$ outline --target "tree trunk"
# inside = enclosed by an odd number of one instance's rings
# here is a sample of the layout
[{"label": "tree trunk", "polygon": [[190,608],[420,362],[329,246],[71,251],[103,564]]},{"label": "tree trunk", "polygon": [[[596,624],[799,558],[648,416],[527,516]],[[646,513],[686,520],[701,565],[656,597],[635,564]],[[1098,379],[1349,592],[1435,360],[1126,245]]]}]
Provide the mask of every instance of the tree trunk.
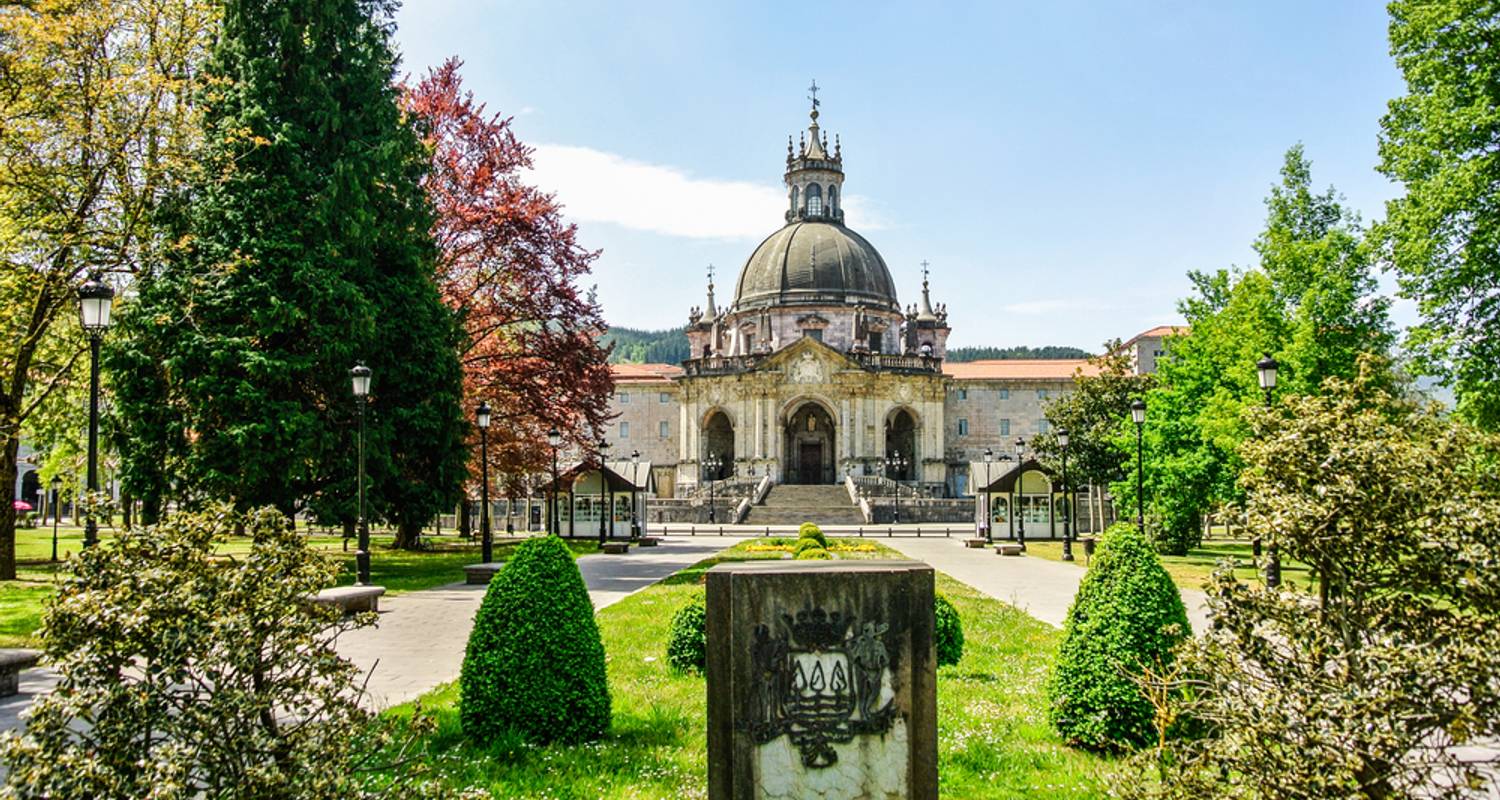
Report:
[{"label": "tree trunk", "polygon": [[[0,580],[14,580],[16,576],[16,510],[11,502],[0,503]],[[5,494],[11,494],[17,477],[18,465],[19,436],[12,436],[7,438],[0,450],[0,484],[6,487]]]},{"label": "tree trunk", "polygon": [[419,522],[401,521],[396,528],[394,547],[405,550],[414,550],[418,548],[420,542],[421,526]]},{"label": "tree trunk", "polygon": [[459,508],[459,526],[460,536],[466,540],[471,538],[471,524],[470,505],[466,496],[461,502]]}]

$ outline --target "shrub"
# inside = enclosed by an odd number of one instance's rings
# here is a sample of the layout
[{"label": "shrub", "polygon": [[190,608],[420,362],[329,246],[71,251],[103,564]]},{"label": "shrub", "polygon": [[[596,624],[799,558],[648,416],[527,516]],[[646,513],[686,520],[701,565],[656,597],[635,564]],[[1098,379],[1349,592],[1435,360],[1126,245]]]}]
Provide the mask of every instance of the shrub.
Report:
[{"label": "shrub", "polygon": [[816,524],[809,522],[804,522],[799,528],[799,539],[816,541],[820,546],[826,549],[828,545],[826,537],[821,530]]},{"label": "shrub", "polygon": [[799,539],[793,549],[794,555],[799,555],[803,552],[810,549],[828,549],[825,545],[821,544],[816,540],[811,538]]},{"label": "shrub", "polygon": [[956,665],[962,657],[964,641],[961,619],[956,609],[944,595],[939,593],[934,595],[934,611],[935,621],[934,636],[937,666],[949,666]]},{"label": "shrub", "polygon": [[802,560],[831,560],[835,557],[825,549],[821,547],[813,547],[806,549],[802,549],[795,555],[795,559]]},{"label": "shrub", "polygon": [[669,630],[667,650],[667,662],[674,671],[701,673],[706,667],[706,610],[704,593],[698,592],[674,614]]},{"label": "shrub", "polygon": [[1097,750],[1116,750],[1140,747],[1153,739],[1153,708],[1134,679],[1147,668],[1160,669],[1171,662],[1173,649],[1190,631],[1181,597],[1150,544],[1132,525],[1121,523],[1106,530],[1067,616],[1055,671],[1049,687],[1051,722],[1062,737],[1070,743]]},{"label": "shrub", "polygon": [[[41,639],[49,665],[61,675],[57,690],[35,700],[26,730],[4,734],[0,747],[8,771],[6,796],[95,798],[368,798],[388,789],[397,797],[429,796],[436,789],[416,777],[426,771],[419,750],[402,750],[431,720],[376,719],[360,707],[359,669],[333,652],[339,634],[374,621],[374,614],[344,619],[334,610],[307,602],[307,596],[333,583],[338,565],[313,551],[282,515],[268,509],[241,515],[215,508],[200,514],[179,514],[160,524],[118,529],[111,545],[88,548],[70,559],[56,594],[44,611]],[[248,552],[224,559],[215,552],[238,527],[251,540]],[[411,758],[397,770],[380,763],[381,754],[398,752]],[[286,713],[296,714],[296,724],[286,724]]]},{"label": "shrub", "polygon": [[483,742],[512,732],[533,743],[574,743],[602,737],[610,722],[610,699],[606,682],[605,654],[586,587],[571,553],[558,536],[543,536],[520,543],[504,568],[493,578],[474,622],[460,676],[460,713],[463,732],[471,739]]}]

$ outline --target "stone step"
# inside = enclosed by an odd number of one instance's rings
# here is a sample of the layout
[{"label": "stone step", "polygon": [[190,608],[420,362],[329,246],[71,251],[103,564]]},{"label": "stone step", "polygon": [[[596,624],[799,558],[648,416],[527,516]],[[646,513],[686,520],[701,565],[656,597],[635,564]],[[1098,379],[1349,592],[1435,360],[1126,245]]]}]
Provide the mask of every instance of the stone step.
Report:
[{"label": "stone step", "polygon": [[752,507],[744,522],[748,524],[777,525],[796,525],[807,521],[817,524],[858,525],[864,521],[857,507],[851,502],[845,487],[837,485],[778,485],[771,488],[761,504]]}]

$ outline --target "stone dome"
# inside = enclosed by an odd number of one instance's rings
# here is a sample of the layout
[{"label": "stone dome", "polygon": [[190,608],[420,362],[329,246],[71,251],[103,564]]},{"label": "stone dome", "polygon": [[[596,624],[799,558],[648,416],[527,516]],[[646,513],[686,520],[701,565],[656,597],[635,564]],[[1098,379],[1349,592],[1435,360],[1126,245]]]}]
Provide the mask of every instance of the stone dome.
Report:
[{"label": "stone dome", "polygon": [[737,310],[787,305],[852,305],[862,303],[867,306],[895,311],[900,310],[891,276],[883,259],[873,245],[855,232],[836,222],[818,221],[796,221],[772,234],[760,244],[746,262],[740,273],[733,308]]}]

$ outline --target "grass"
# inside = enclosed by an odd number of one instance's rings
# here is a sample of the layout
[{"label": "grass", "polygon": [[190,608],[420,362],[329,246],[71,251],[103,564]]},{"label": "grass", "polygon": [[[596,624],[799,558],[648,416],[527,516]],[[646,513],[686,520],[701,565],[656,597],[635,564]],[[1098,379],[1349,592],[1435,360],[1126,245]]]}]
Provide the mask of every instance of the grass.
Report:
[{"label": "grass", "polygon": [[[17,581],[0,581],[0,647],[37,647],[36,631],[40,627],[42,611],[52,594],[70,556],[82,550],[83,528],[62,525],[58,529],[58,563],[50,562],[52,528],[17,528]],[[391,535],[372,535],[372,579],[393,595],[438,586],[463,580],[462,566],[480,561],[481,547],[454,536],[442,536],[430,550],[410,551],[391,549]],[[337,585],[354,583],[355,560],[352,549],[344,556],[342,537],[314,533],[308,538],[314,549],[339,555],[343,564]],[[493,556],[501,561],[522,539],[496,538]],[[576,556],[598,551],[596,542],[589,540],[566,540]],[[235,554],[249,551],[249,539],[233,539],[220,548],[220,553]],[[101,546],[108,546],[113,533],[107,528],[100,531]]]},{"label": "grass", "polygon": [[[1235,578],[1248,582],[1260,582],[1260,575],[1253,565],[1252,545],[1248,542],[1232,541],[1210,541],[1182,556],[1162,555],[1160,561],[1179,589],[1202,590],[1213,572],[1225,561],[1232,562]],[[1027,555],[1062,562],[1062,545],[1060,541],[1027,540]],[[1283,559],[1281,567],[1284,583],[1303,585],[1310,583],[1309,570],[1303,563]],[[1073,549],[1076,559],[1073,563],[1083,569],[1086,565],[1083,546],[1075,541]]]},{"label": "grass", "polygon": [[[427,742],[443,780],[456,787],[476,786],[502,798],[670,798],[677,800],[706,797],[706,690],[702,676],[672,673],[665,661],[666,636],[672,615],[700,590],[704,570],[721,561],[785,557],[783,550],[766,539],[742,543],[611,606],[597,615],[607,654],[614,715],[610,735],[589,745],[529,747],[513,741],[470,744],[460,731],[457,684],[442,686],[418,700],[438,725]],[[938,588],[951,599],[964,621],[966,649],[960,664],[939,670],[939,769],[942,795],[949,798],[1103,797],[1115,763],[1062,745],[1046,722],[1045,682],[1060,636],[1056,630],[941,574]],[[866,558],[900,557],[883,545],[855,540],[830,540],[833,546],[863,546],[839,557]],[[411,704],[389,712],[409,716]]]}]

